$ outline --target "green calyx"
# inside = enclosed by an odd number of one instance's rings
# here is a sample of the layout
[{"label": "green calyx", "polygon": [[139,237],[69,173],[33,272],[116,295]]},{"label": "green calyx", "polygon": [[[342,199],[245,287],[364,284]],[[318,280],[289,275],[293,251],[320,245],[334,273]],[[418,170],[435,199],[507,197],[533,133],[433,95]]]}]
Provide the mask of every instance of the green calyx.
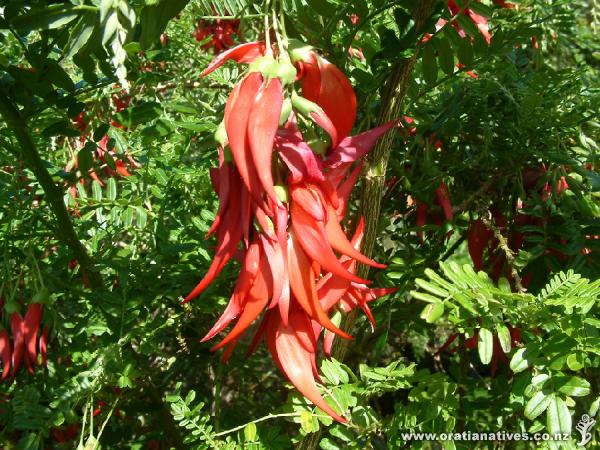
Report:
[{"label": "green calyx", "polygon": [[292,103],[290,99],[286,97],[283,102],[280,116],[279,123],[280,126],[284,126],[288,119],[292,110]]},{"label": "green calyx", "polygon": [[298,61],[305,61],[309,59],[310,55],[315,48],[301,41],[294,39],[288,39],[288,53],[291,59],[294,63]]},{"label": "green calyx", "polygon": [[283,85],[291,84],[295,81],[297,73],[296,69],[293,64],[288,61],[279,61],[276,66],[274,76],[280,79]]},{"label": "green calyx", "polygon": [[292,105],[294,109],[302,114],[302,115],[307,116],[311,113],[317,110],[318,105],[311,101],[299,95],[294,91],[292,94],[291,99]]},{"label": "green calyx", "polygon": [[277,78],[285,85],[293,83],[296,77],[296,68],[289,61],[283,60],[277,60],[271,56],[266,55],[257,59],[250,64],[249,69],[250,72],[260,72],[265,79]]},{"label": "green calyx", "polygon": [[215,130],[214,137],[215,141],[223,147],[225,147],[226,146],[228,142],[228,138],[225,126],[224,121],[220,121],[222,122],[218,125],[216,132]]},{"label": "green calyx", "polygon": [[285,186],[281,185],[275,185],[274,188],[276,194],[278,199],[283,203],[287,203],[289,200],[289,194],[288,190]]},{"label": "green calyx", "polygon": [[329,147],[329,143],[322,140],[317,137],[313,137],[315,138],[310,139],[307,143],[314,153],[320,155],[325,155],[327,150]]},{"label": "green calyx", "polygon": [[272,78],[277,66],[277,61],[273,57],[269,55],[265,55],[254,60],[249,66],[249,72],[260,72],[264,76],[268,78]]}]

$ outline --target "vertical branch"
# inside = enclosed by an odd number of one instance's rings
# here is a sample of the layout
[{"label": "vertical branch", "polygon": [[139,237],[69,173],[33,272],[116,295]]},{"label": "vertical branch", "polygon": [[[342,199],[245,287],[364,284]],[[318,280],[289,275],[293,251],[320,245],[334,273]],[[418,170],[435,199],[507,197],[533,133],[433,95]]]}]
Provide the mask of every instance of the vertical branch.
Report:
[{"label": "vertical branch", "polygon": [[20,155],[14,155],[22,157],[26,165],[34,174],[41,186],[56,220],[55,232],[59,240],[68,247],[79,263],[83,274],[89,282],[92,288],[99,288],[103,284],[99,273],[93,270],[93,263],[86,250],[78,238],[64,203],[62,192],[55,184],[37,150],[25,121],[12,103],[4,94],[0,93],[0,115],[14,134],[20,147]]},{"label": "vertical branch", "polygon": [[[363,190],[361,199],[360,208],[365,219],[365,232],[361,252],[368,256],[372,255],[377,236],[382,200],[384,191],[386,170],[395,137],[394,131],[383,136],[377,143],[370,154],[368,160],[368,164],[363,181]],[[395,66],[383,89],[381,97],[381,106],[377,119],[379,125],[402,116],[402,104],[412,78],[412,74],[418,53],[418,46],[414,55],[410,58],[399,61]],[[417,29],[420,29],[429,18],[433,12],[436,0],[424,0],[417,3],[413,12],[413,16]],[[348,340],[335,339],[332,354],[336,359],[343,360],[347,352]],[[342,328],[347,331],[352,329],[356,316],[356,309],[344,317]],[[358,275],[364,278],[368,277],[369,267],[361,264],[358,271]]]},{"label": "vertical branch", "polygon": [[[393,142],[395,138],[394,133],[390,132],[380,139],[370,154],[363,186],[360,208],[365,218],[365,234],[363,240],[362,251],[366,256],[371,256],[376,239],[384,187],[386,170]],[[400,116],[402,111],[402,103],[408,89],[417,55],[418,48],[412,57],[398,62],[394,67],[390,76],[386,82],[381,95],[381,107],[377,119],[379,125]],[[417,3],[413,12],[413,16],[417,29],[421,28],[433,12],[437,0],[422,0]],[[314,450],[318,445],[321,435],[321,430],[308,435],[296,446],[296,450]],[[333,357],[339,360],[343,360],[347,351],[348,341],[339,338],[334,340],[332,352]],[[347,331],[352,328],[356,317],[356,309],[345,316],[341,328]],[[363,278],[368,275],[369,267],[361,265],[357,274]]]}]

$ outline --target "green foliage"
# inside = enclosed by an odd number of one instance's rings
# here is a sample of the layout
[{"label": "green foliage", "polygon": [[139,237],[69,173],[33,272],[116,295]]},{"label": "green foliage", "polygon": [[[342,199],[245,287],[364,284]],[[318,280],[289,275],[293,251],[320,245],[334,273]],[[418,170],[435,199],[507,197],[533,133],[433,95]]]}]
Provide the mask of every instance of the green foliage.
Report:
[{"label": "green foliage", "polygon": [[[583,1],[526,0],[505,9],[491,1],[469,2],[469,8],[490,21],[490,45],[474,23],[439,0],[420,28],[411,15],[418,1],[354,0],[284,0],[280,2],[181,0],[0,1],[0,317],[0,330],[10,330],[10,313],[23,312],[32,301],[44,303],[44,325],[49,325],[48,364],[0,383],[0,448],[105,448],[286,449],[318,433],[321,449],[484,448],[490,443],[408,441],[405,432],[490,431],[567,433],[572,440],[561,445],[572,449],[580,437],[575,426],[584,413],[596,418],[600,402],[600,181],[599,168],[598,7]],[[281,7],[288,36],[312,44],[349,76],[359,98],[357,132],[375,124],[382,104],[381,91],[398,66],[415,57],[403,111],[407,116],[391,150],[374,259],[389,262],[388,269],[374,273],[375,286],[398,286],[398,293],[371,304],[377,330],[361,316],[352,332],[355,338],[344,361],[322,359],[320,391],[328,403],[350,421],[348,425],[337,424],[284,383],[270,355],[261,347],[251,358],[236,352],[226,366],[200,340],[225,307],[239,269],[233,262],[197,302],[180,304],[207,268],[213,255],[214,239],[204,239],[218,207],[210,182],[210,168],[216,166],[215,132],[231,89],[243,70],[231,63],[204,79],[198,76],[215,55],[193,37],[195,28],[231,17],[241,21],[234,42],[262,39],[265,17],[272,18],[268,5]],[[469,254],[468,227],[477,218],[492,226],[497,249],[486,246],[482,271],[475,271]],[[67,210],[69,221],[58,221],[43,180],[27,158],[18,129],[29,138]],[[90,257],[88,268],[59,237],[70,226]],[[454,218],[445,221],[435,191],[442,181],[448,186]],[[417,225],[417,204],[429,205],[426,225]],[[353,220],[362,212],[358,196],[349,205]],[[7,104],[18,112],[22,126],[5,116]],[[499,448],[529,448],[528,443],[506,442]],[[94,287],[89,274],[100,274],[102,285]],[[561,444],[544,441],[542,448],[559,448]],[[590,448],[598,443],[597,425]],[[439,27],[440,19],[458,22]]]}]

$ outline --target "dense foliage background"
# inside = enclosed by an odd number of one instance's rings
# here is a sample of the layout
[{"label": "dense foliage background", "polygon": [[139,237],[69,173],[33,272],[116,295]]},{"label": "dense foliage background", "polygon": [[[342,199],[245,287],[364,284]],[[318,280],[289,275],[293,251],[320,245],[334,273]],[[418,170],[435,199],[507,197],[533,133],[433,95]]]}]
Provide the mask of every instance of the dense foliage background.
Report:
[{"label": "dense foliage background", "polygon": [[[419,1],[351,0],[222,1],[148,0],[0,1],[0,329],[14,342],[10,323],[15,312],[24,316],[34,303],[44,305],[39,334],[47,333],[47,365],[30,361],[0,383],[0,447],[5,448],[291,448],[313,432],[320,448],[428,448],[429,443],[406,442],[402,432],[562,432],[573,436],[571,442],[544,442],[548,448],[575,448],[581,437],[575,428],[583,413],[595,418],[600,405],[600,184],[599,137],[600,5],[594,1],[470,1],[468,6],[490,21],[490,43],[467,16],[450,12],[447,1],[433,2],[424,26],[418,28],[412,15]],[[225,366],[200,340],[225,307],[239,268],[232,263],[206,293],[190,304],[180,304],[208,267],[215,242],[203,239],[218,207],[208,176],[218,157],[213,134],[222,117],[225,101],[240,73],[233,63],[203,79],[198,76],[215,54],[234,44],[262,38],[264,13],[282,10],[289,35],[317,47],[352,80],[359,102],[356,132],[375,126],[390,101],[381,94],[401,65],[414,62],[403,101],[404,128],[395,133],[387,166],[372,158],[361,180],[385,174],[383,191],[373,256],[390,267],[371,273],[377,286],[399,286],[398,292],[371,305],[378,325],[374,331],[364,316],[357,319],[345,360],[324,359],[321,368],[326,398],[351,420],[349,427],[334,423],[286,385],[265,348],[248,358],[240,349]],[[440,448],[491,448],[493,443],[443,441]],[[496,448],[531,448],[533,443],[499,442]],[[359,193],[351,204],[354,217],[366,207]],[[457,26],[435,27],[440,18],[457,20]],[[590,449],[600,441],[599,427],[595,428]],[[439,188],[446,185],[448,202],[440,199]]]}]

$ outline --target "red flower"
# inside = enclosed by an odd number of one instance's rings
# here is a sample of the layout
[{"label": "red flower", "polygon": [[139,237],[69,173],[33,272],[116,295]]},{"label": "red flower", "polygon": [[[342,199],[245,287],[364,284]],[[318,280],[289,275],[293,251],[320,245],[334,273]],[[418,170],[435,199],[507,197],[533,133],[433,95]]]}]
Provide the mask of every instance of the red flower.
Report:
[{"label": "red flower", "polygon": [[[220,318],[202,340],[211,339],[235,321],[230,331],[212,350],[224,348],[223,360],[227,360],[248,327],[262,316],[261,323],[250,346],[250,352],[264,339],[277,365],[303,395],[339,422],[346,421],[325,402],[317,388],[317,342],[325,328],[325,350],[329,353],[334,333],[346,339],[352,338],[332,322],[330,315],[337,304],[344,312],[360,306],[374,324],[373,317],[367,303],[394,290],[367,288],[370,282],[356,276],[356,263],[362,263],[378,268],[386,267],[361,254],[362,220],[352,241],[348,240],[341,224],[345,214],[351,191],[357,181],[361,166],[359,160],[368,153],[378,139],[399,122],[395,121],[356,136],[348,136],[356,117],[356,100],[351,85],[339,69],[311,50],[292,65],[287,55],[274,55],[259,42],[240,45],[219,55],[203,73],[208,74],[230,59],[240,63],[252,63],[250,71],[236,84],[227,101],[222,129],[218,134],[219,166],[211,171],[211,180],[219,198],[219,208],[208,234],[215,234],[217,241],[215,256],[205,276],[184,300],[189,301],[204,291],[234,255],[240,255],[241,270],[228,305]],[[302,134],[318,135],[319,129],[329,135],[329,141],[307,143]],[[302,96],[293,90],[296,80],[302,85]],[[298,114],[306,117],[301,129],[296,120]],[[291,98],[285,97],[292,90]]]}]

